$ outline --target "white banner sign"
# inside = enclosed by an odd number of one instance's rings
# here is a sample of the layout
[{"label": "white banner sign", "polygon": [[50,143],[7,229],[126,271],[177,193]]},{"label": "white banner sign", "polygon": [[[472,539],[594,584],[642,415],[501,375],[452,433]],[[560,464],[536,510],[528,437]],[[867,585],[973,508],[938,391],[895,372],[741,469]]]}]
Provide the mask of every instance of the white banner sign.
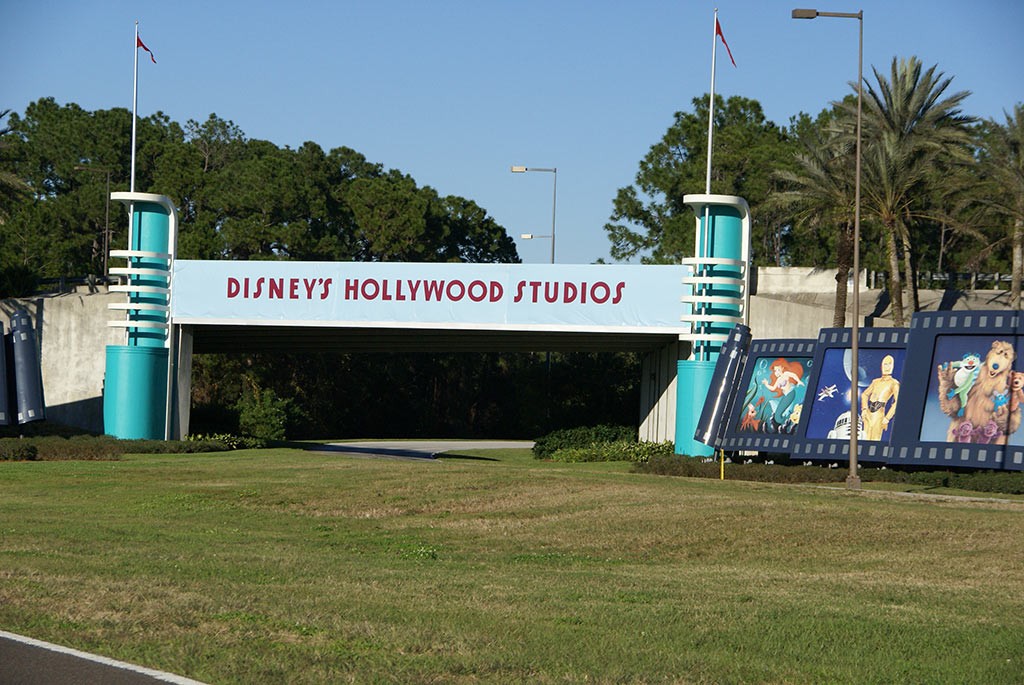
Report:
[{"label": "white banner sign", "polygon": [[479,330],[552,330],[671,333],[689,333],[689,326],[680,322],[680,316],[689,312],[689,306],[681,304],[682,278],[692,274],[688,266],[558,265],[251,261],[247,262],[178,260],[174,262],[171,305],[174,324],[212,324],[436,328],[459,328]]}]

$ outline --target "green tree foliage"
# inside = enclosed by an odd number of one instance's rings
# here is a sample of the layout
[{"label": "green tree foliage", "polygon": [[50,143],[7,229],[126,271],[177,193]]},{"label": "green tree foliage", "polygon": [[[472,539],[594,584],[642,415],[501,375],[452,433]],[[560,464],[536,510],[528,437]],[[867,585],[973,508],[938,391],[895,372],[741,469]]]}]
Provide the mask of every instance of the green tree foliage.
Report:
[{"label": "green tree foliage", "polygon": [[[236,124],[212,114],[205,122],[188,121],[183,127],[159,112],[138,121],[136,191],[161,193],[173,198],[179,207],[179,256],[186,258],[339,260],[474,261],[518,262],[514,243],[505,230],[472,201],[455,196],[443,197],[396,170],[386,171],[348,147],[326,152],[310,141],[297,150],[247,138]],[[110,169],[112,191],[129,189],[131,113],[121,109],[88,112],[73,104],[59,105],[49,97],[30,104],[23,117],[13,113],[0,138],[4,177],[1,232],[4,261],[25,266],[43,278],[101,273],[106,175],[91,172]],[[112,221],[115,248],[126,239],[127,223],[119,206]],[[19,195],[13,188],[28,189]]]},{"label": "green tree foliage", "polygon": [[[13,147],[17,142],[10,126],[6,124],[0,127],[0,223],[5,222],[9,217],[15,202],[26,196],[30,191],[28,185],[12,170],[14,165]],[[0,111],[0,121],[5,120],[12,112],[8,109]]]},{"label": "green tree foliage", "polygon": [[251,411],[255,387],[274,392],[276,397],[291,400],[285,409],[287,437],[436,437],[440,436],[534,438],[555,428],[603,423],[635,423],[639,396],[640,358],[632,353],[551,353],[549,363],[546,355],[494,353],[463,354],[390,353],[352,354],[329,352],[304,355],[259,353],[243,355],[199,355],[193,373],[192,433],[242,432],[243,410]]},{"label": "green tree foliage", "polygon": [[[693,112],[677,112],[672,125],[641,161],[634,185],[619,189],[613,205],[613,212],[605,229],[612,244],[609,254],[619,260],[638,258],[647,263],[670,263],[694,254],[694,214],[682,201],[685,194],[704,193],[706,180],[708,99],[706,95],[692,99]],[[782,217],[762,205],[774,185],[773,170],[790,167],[793,147],[785,131],[766,119],[759,102],[734,95],[725,101],[716,95],[715,128],[711,189],[713,193],[742,196],[749,202],[754,222],[752,239],[758,260],[779,265],[783,260],[781,251]]]},{"label": "green tree foliage", "polygon": [[[12,137],[10,169],[30,190],[11,207],[7,220],[0,224],[3,263],[27,268],[41,279],[102,273],[102,246],[105,227],[106,174],[93,171],[110,170],[112,190],[128,190],[130,152],[124,142],[130,139],[130,112],[122,109],[88,112],[73,104],[60,106],[50,97],[30,104],[24,115],[10,114],[9,125]],[[149,150],[150,156],[140,155],[137,189],[149,188],[155,163],[152,158],[172,140],[181,136],[181,130],[160,113],[139,121],[139,148]],[[126,240],[127,221],[116,221],[112,208],[113,246]]]},{"label": "green tree foliage", "polygon": [[266,441],[277,440],[285,440],[291,401],[278,398],[272,389],[251,385],[242,396],[237,405],[239,416],[239,429],[243,435]]}]

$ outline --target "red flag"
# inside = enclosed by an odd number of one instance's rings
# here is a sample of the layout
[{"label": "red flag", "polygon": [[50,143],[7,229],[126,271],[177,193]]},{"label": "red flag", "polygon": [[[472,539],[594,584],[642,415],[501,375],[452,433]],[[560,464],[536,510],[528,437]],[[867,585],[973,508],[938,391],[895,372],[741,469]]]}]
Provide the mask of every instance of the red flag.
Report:
[{"label": "red flag", "polygon": [[726,49],[732,63],[735,68],[736,66],[735,60],[734,60],[727,42],[722,31],[720,24],[716,17],[716,24],[715,31],[717,36],[720,37]]},{"label": "red flag", "polygon": [[[156,61],[155,58],[151,50],[145,45],[141,39],[137,35],[137,48],[141,48],[146,51],[150,56],[151,60],[155,65]],[[723,40],[724,43],[724,37]]]}]

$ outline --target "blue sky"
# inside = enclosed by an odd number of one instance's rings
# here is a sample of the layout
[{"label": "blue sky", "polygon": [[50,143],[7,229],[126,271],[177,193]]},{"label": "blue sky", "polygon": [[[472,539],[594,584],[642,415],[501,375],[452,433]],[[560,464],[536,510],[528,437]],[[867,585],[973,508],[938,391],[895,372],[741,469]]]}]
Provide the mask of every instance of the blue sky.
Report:
[{"label": "blue sky", "polygon": [[162,111],[181,124],[214,113],[238,124],[247,136],[295,147],[310,139],[326,149],[347,145],[376,162],[412,175],[418,184],[475,200],[515,237],[524,262],[545,263],[550,257],[548,240],[518,240],[519,233],[551,233],[552,174],[510,174],[510,164],[557,168],[557,262],[588,263],[608,254],[605,230],[617,189],[632,183],[642,156],[663,136],[677,110],[691,110],[691,98],[708,92],[714,7],[738,66],[732,67],[719,45],[716,92],[758,99],[770,120],[782,125],[801,110],[814,114],[845,94],[856,77],[857,21],[841,19],[791,20],[793,7],[814,7],[823,11],[864,12],[865,77],[874,65],[887,73],[892,58],[915,55],[954,78],[953,90],[971,90],[967,113],[997,120],[1024,98],[1024,4],[1017,0],[850,0],[674,0],[518,0],[346,0],[275,3],[252,0],[149,2],[118,0],[30,2],[7,0],[0,8],[0,107],[22,112],[28,103],[47,96],[91,110],[131,106],[134,22],[159,63],[150,64],[140,50],[139,115]]}]

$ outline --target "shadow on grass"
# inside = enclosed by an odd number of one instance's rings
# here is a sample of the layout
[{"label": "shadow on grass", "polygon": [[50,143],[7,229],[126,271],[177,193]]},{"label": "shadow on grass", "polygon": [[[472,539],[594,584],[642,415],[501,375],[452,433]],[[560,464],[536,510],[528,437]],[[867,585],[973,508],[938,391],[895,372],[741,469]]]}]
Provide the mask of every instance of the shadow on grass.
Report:
[{"label": "shadow on grass", "polygon": [[336,453],[357,456],[395,458],[425,460],[434,460],[438,455],[422,451],[402,449],[398,448],[353,446],[337,444],[315,444],[303,443],[300,448],[309,451],[323,453]]},{"label": "shadow on grass", "polygon": [[384,457],[423,460],[461,460],[499,462],[501,459],[471,454],[464,454],[456,452],[431,452],[424,449],[406,449],[401,447],[356,445],[341,443],[324,443],[297,441],[280,441],[273,444],[277,447],[286,447],[313,452],[347,454],[353,456]]},{"label": "shadow on grass", "polygon": [[442,452],[433,453],[421,450],[414,450],[386,447],[373,447],[340,445],[332,444],[314,445],[304,444],[301,449],[314,452],[346,454],[352,456],[377,457],[398,459],[431,460],[467,460],[497,462],[499,459],[474,455],[442,453]]},{"label": "shadow on grass", "polygon": [[440,453],[436,455],[436,459],[447,460],[465,460],[478,461],[497,462],[501,461],[500,459],[475,455],[452,453]]}]

